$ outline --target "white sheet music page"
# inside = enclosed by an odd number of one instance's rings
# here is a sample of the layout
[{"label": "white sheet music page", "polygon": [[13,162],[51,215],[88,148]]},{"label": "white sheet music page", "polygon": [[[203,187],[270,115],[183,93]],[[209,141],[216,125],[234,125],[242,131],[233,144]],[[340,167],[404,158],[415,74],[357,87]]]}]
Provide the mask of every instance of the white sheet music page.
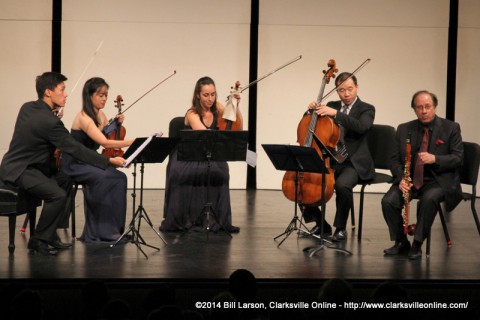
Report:
[{"label": "white sheet music page", "polygon": [[257,153],[253,151],[247,149],[246,158],[246,163],[252,167],[256,167],[257,161]]},{"label": "white sheet music page", "polygon": [[126,162],[123,167],[125,168],[129,166],[136,158],[140,152],[144,150],[144,149],[150,142],[154,137],[160,137],[164,134],[160,131],[155,133],[146,139],[129,158],[126,159]]}]

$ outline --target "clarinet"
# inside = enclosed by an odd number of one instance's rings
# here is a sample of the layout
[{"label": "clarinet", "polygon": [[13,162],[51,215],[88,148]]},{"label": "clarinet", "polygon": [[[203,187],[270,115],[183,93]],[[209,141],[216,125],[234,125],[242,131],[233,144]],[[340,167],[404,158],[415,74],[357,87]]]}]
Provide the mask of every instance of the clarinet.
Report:
[{"label": "clarinet", "polygon": [[[415,224],[409,225],[410,201],[410,192],[408,191],[403,193],[404,205],[403,211],[402,215],[403,219],[404,234],[407,235],[407,234],[412,235],[415,233]],[[406,153],[404,169],[404,175],[403,180],[409,184],[410,184],[412,180],[410,175],[411,159],[411,138],[409,133],[406,139]]]}]

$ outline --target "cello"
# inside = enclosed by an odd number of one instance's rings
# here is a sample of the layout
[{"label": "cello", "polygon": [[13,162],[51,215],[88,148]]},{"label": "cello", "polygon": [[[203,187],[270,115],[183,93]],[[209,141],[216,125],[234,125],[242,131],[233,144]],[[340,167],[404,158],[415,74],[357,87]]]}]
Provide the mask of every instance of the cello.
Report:
[{"label": "cello", "polygon": [[[325,160],[319,147],[315,143],[314,147],[319,155],[325,162],[325,166],[329,172],[325,177],[320,173],[299,172],[297,177],[297,172],[293,171],[286,171],[282,183],[282,190],[286,198],[292,201],[298,201],[301,205],[317,206],[330,200],[334,191],[334,178],[333,169],[330,168],[329,157]],[[301,120],[297,128],[297,141],[306,147],[312,147],[313,133],[317,136],[325,146],[335,148],[340,138],[340,128],[330,117],[326,116],[319,117],[315,112],[307,112]],[[324,75],[317,100],[318,105],[322,102],[325,85],[329,83],[330,79],[335,77],[335,73],[338,72],[335,61],[332,59],[327,62],[328,69],[323,71]],[[322,199],[323,178],[325,178],[325,199]],[[298,178],[297,194],[295,194],[295,185]]]},{"label": "cello", "polygon": [[[118,123],[118,127],[106,137],[110,140],[123,140],[125,139],[126,131],[125,127],[120,123]],[[124,153],[124,151],[120,148],[105,148],[102,152],[102,154],[107,156],[110,157],[122,157]],[[121,95],[117,95],[117,97],[115,101],[115,107],[118,108],[118,115],[122,114],[122,110],[123,100]]]}]

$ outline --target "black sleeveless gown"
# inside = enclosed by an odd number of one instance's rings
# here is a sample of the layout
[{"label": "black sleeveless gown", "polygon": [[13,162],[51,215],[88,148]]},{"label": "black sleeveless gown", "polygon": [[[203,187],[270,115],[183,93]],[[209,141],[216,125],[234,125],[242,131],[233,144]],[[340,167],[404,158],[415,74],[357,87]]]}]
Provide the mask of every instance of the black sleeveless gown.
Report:
[{"label": "black sleeveless gown", "polygon": [[[192,229],[196,229],[205,228],[207,222],[211,231],[217,231],[222,227],[229,232],[239,232],[239,228],[232,226],[232,215],[230,202],[229,183],[229,167],[227,162],[215,161],[211,161],[210,176],[210,185],[208,189],[208,195],[209,199],[207,199],[207,191],[208,161],[179,161],[177,158],[177,152],[175,149],[170,156],[167,166],[164,208],[164,219],[161,224],[160,231],[186,231]],[[213,210],[217,220],[210,218],[208,223],[202,210],[207,202],[211,202]],[[214,130],[217,126],[217,115],[214,113],[214,120],[212,124],[208,129]]]},{"label": "black sleeveless gown", "polygon": [[[127,177],[124,173],[112,167],[103,170],[77,160],[67,154],[63,154],[61,164],[61,170],[75,181],[82,185],[84,197],[85,217],[85,224],[83,232],[79,239],[87,243],[108,242],[116,241],[124,232],[126,216]],[[79,130],[72,130],[71,135],[78,141],[87,147],[93,150],[98,149],[99,145],[92,140],[87,134]]]}]

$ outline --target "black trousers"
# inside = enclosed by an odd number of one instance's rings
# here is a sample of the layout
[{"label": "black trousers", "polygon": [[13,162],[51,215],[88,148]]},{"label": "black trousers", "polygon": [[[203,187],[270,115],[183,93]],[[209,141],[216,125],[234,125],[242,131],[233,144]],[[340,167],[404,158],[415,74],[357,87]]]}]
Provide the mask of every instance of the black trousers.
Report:
[{"label": "black trousers", "polygon": [[356,171],[350,162],[346,161],[347,162],[335,166],[335,187],[334,187],[336,195],[335,201],[336,203],[336,212],[335,216],[334,225],[337,229],[345,229],[348,219],[350,211],[353,205],[353,188],[357,185],[359,181],[359,177]]},{"label": "black trousers", "polygon": [[[334,225],[337,229],[345,229],[351,209],[353,205],[353,188],[359,183],[359,176],[349,160],[344,163],[336,165],[334,169],[335,181],[334,189],[336,194],[335,200],[336,204],[336,211]],[[303,213],[306,223],[315,220],[319,224],[321,216],[320,211],[317,207],[306,207]],[[326,219],[325,214],[324,217]]]},{"label": "black trousers", "polygon": [[[424,184],[419,191],[412,189],[411,199],[419,198],[417,214],[416,219],[416,231],[413,239],[422,243],[428,236],[441,202],[444,200],[444,193],[442,188],[435,181],[431,181]],[[402,212],[404,205],[404,201],[402,192],[397,185],[392,185],[382,199],[381,203],[384,218],[388,226],[391,240],[394,241],[401,241],[406,238],[404,232]],[[409,224],[415,223],[411,213],[416,209],[410,210]]]},{"label": "black trousers", "polygon": [[34,238],[45,241],[53,241],[56,230],[59,226],[59,222],[65,220],[65,214],[70,213],[70,198],[72,190],[72,183],[68,176],[58,173],[51,177],[48,177],[38,169],[31,168],[27,168],[17,181],[17,185],[29,194],[43,200],[43,206],[42,211],[35,229]]}]

